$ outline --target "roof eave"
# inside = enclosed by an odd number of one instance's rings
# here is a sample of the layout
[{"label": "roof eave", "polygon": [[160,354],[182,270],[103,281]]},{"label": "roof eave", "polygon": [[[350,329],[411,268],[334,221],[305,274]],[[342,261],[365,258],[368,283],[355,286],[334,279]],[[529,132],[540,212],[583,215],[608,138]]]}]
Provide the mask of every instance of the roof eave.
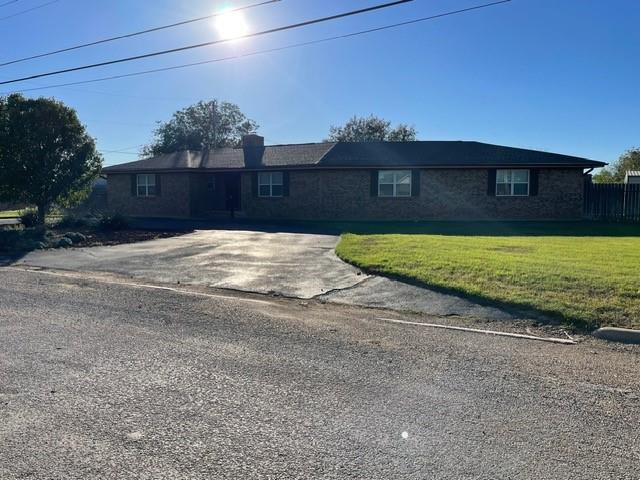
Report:
[{"label": "roof eave", "polygon": [[104,168],[102,174],[121,174],[141,172],[184,173],[245,171],[280,170],[324,170],[361,169],[365,170],[376,169],[395,169],[402,168],[409,169],[413,168],[430,169],[476,169],[499,168],[596,168],[605,167],[607,163],[595,161],[567,164],[547,163],[525,163],[479,164],[411,164],[383,165],[321,165],[317,164],[299,165],[275,165],[259,167],[218,167],[180,168],[157,168],[147,167],[135,169],[131,168],[120,169],[116,166]]}]

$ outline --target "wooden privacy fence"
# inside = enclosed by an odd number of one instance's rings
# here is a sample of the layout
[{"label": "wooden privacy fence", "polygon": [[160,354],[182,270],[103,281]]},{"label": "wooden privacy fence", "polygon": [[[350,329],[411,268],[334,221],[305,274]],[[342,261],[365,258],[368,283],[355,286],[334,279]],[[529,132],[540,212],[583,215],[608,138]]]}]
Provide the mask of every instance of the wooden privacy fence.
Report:
[{"label": "wooden privacy fence", "polygon": [[624,184],[620,183],[594,184],[588,178],[585,183],[584,202],[584,213],[587,218],[607,220],[630,221],[640,222],[640,184]]}]

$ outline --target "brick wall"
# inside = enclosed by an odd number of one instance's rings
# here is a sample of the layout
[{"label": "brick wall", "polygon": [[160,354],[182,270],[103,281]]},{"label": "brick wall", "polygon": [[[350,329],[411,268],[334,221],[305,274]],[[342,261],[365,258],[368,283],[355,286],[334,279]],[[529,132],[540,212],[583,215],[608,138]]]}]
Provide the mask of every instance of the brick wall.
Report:
[{"label": "brick wall", "polygon": [[244,173],[242,181],[243,211],[249,218],[263,218],[373,220],[523,219],[579,219],[582,214],[583,180],[581,168],[568,169],[540,169],[539,174],[539,192],[537,196],[525,197],[495,197],[487,195],[488,171],[484,169],[421,169],[420,196],[407,198],[386,198],[372,197],[370,193],[370,170],[290,171],[290,196],[282,198],[257,198],[252,196],[251,173]]},{"label": "brick wall", "polygon": [[138,197],[131,194],[131,174],[109,174],[107,178],[108,183],[107,190],[107,201],[109,210],[119,212],[125,215],[144,217],[187,217],[191,216],[190,195],[190,173],[165,173],[159,174],[161,185],[161,195],[152,197]]},{"label": "brick wall", "polygon": [[[255,198],[252,193],[252,174],[247,172],[242,175],[242,214],[250,218],[341,220],[408,220],[489,219],[579,219],[582,215],[583,182],[582,169],[539,169],[539,192],[537,196],[525,197],[495,197],[487,195],[488,171],[484,169],[422,169],[420,177],[420,197],[386,198],[372,197],[370,193],[370,170],[290,171],[290,196],[282,198]],[[201,210],[198,198],[202,196],[203,182],[205,177],[186,173],[163,173],[161,177],[161,195],[156,197],[132,197],[130,174],[112,174],[108,176],[108,209],[132,216],[179,217],[198,216]]]}]

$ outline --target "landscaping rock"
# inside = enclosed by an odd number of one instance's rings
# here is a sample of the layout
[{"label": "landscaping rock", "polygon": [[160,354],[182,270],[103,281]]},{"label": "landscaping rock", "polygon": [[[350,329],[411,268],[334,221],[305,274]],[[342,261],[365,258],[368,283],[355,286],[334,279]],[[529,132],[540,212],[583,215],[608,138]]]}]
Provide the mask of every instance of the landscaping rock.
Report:
[{"label": "landscaping rock", "polygon": [[625,343],[640,344],[640,330],[612,327],[603,327],[594,332],[594,336],[601,339]]},{"label": "landscaping rock", "polygon": [[59,248],[63,248],[70,247],[73,245],[73,241],[70,239],[66,237],[61,237],[56,243],[56,247]]},{"label": "landscaping rock", "polygon": [[85,241],[86,241],[86,237],[84,234],[77,232],[67,232],[63,237],[67,238],[73,242],[71,243],[79,243]]}]

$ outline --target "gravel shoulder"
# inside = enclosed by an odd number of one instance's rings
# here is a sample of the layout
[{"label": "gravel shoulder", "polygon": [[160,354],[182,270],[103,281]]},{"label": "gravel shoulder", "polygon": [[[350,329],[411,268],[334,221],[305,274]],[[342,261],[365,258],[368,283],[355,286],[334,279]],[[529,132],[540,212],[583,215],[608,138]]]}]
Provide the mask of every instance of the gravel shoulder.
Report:
[{"label": "gravel shoulder", "polygon": [[0,268],[0,479],[172,478],[498,478],[525,479],[635,478],[640,460],[640,441],[637,425],[640,418],[639,347],[615,345],[586,337],[575,347],[390,324],[378,321],[379,310],[225,292],[199,287],[185,293],[104,282],[90,278],[72,278]]}]

